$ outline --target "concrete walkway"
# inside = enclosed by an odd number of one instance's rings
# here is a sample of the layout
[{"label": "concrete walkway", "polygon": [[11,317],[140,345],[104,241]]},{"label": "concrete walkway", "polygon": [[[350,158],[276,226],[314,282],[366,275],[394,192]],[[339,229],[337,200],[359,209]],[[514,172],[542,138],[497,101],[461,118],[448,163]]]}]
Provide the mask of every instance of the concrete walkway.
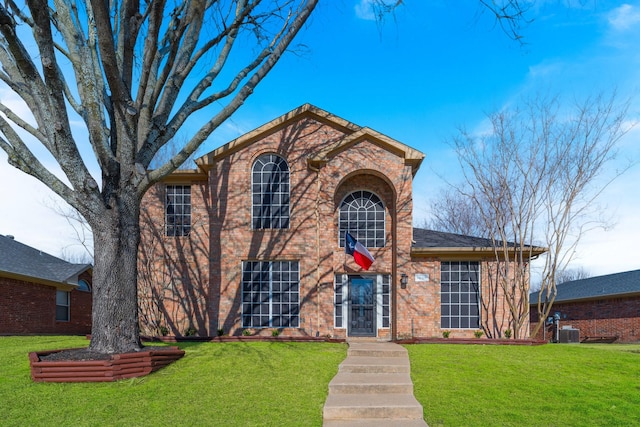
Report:
[{"label": "concrete walkway", "polygon": [[323,427],[369,426],[388,426],[427,427],[426,423],[423,419],[423,408],[413,395],[413,386],[410,376],[410,367],[407,350],[398,344],[387,342],[350,342],[347,357],[340,365],[338,373],[329,384],[329,393],[323,409]]}]

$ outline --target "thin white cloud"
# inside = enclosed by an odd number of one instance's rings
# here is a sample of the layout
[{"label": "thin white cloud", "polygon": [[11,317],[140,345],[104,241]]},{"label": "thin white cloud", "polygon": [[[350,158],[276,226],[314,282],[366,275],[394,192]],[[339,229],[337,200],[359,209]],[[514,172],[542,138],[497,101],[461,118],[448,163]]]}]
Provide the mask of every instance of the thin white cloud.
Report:
[{"label": "thin white cloud", "polygon": [[636,6],[628,4],[624,4],[609,12],[608,21],[612,28],[617,31],[625,31],[636,27],[640,22],[640,8]]},{"label": "thin white cloud", "polygon": [[9,184],[0,186],[0,199],[7,203],[6,208],[0,210],[0,234],[15,236],[16,240],[55,256],[60,256],[62,248],[73,247],[76,243],[73,238],[75,234],[73,230],[62,216],[56,214],[49,206],[55,201],[61,205],[65,205],[63,201],[44,185],[34,178],[8,165],[5,152],[0,152],[0,181]]},{"label": "thin white cloud", "polygon": [[357,18],[365,20],[375,20],[376,18],[374,11],[373,5],[372,4],[372,0],[359,0],[361,1],[354,6],[355,12]]}]

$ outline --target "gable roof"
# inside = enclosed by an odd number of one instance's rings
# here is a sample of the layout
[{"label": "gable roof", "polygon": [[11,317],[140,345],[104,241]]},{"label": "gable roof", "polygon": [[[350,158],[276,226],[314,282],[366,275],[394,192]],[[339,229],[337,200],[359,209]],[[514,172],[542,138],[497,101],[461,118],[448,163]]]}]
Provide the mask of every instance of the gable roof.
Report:
[{"label": "gable roof", "polygon": [[[630,296],[636,294],[640,294],[640,270],[634,270],[625,272],[593,277],[566,282],[557,285],[557,295],[554,303],[590,299],[599,299],[626,296]],[[537,304],[539,295],[537,291],[530,294],[530,304]]]},{"label": "gable roof", "polygon": [[91,264],[73,264],[16,241],[12,236],[8,236],[0,235],[0,276],[10,277],[55,286],[60,284],[67,285],[77,285],[74,283],[68,283],[68,281],[91,268]]},{"label": "gable roof", "polygon": [[342,151],[365,138],[378,145],[403,158],[406,164],[411,165],[414,176],[425,156],[425,154],[387,136],[367,127],[362,127],[348,121],[312,105],[307,103],[233,140],[196,160],[198,167],[204,170],[210,169],[214,163],[262,138],[304,118],[310,118],[342,131],[346,136],[332,145],[325,147],[307,159],[309,163],[318,166],[323,164]]},{"label": "gable roof", "polygon": [[[433,256],[476,257],[494,255],[494,247],[491,239],[477,237],[437,231],[419,228],[413,228],[413,239],[411,251],[412,255]],[[534,257],[546,252],[546,248],[531,246],[531,256]]]}]

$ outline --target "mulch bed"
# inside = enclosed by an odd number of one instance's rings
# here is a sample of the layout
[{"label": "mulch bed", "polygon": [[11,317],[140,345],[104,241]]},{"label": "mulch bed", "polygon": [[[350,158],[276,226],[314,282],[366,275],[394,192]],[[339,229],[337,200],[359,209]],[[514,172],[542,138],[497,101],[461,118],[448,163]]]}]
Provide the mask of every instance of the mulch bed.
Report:
[{"label": "mulch bed", "polygon": [[[109,354],[92,351],[86,348],[78,348],[76,349],[67,349],[40,356],[40,361],[85,361],[108,360],[117,354]],[[165,350],[171,350],[175,347],[161,347],[151,346],[149,347],[143,347],[142,351],[150,351],[157,352]]]},{"label": "mulch bed", "polygon": [[401,344],[460,344],[483,345],[541,345],[549,343],[543,340],[529,339],[499,339],[477,338],[454,338],[416,337],[414,338],[397,340],[396,343]]}]

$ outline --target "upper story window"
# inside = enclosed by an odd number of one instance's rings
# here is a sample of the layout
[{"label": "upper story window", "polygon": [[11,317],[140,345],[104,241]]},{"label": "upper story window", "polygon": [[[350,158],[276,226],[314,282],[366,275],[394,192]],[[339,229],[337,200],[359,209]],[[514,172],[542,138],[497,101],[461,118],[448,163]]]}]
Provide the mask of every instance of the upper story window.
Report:
[{"label": "upper story window", "polygon": [[90,286],[88,282],[82,279],[81,279],[79,280],[78,281],[78,290],[87,292],[91,292],[91,290]]},{"label": "upper story window", "polygon": [[290,214],[290,176],[288,163],[281,157],[274,154],[266,154],[259,157],[255,162],[252,169],[252,229],[284,229],[289,228]]},{"label": "upper story window", "polygon": [[191,187],[188,185],[166,185],[166,192],[165,217],[165,234],[168,236],[185,236],[189,235],[191,227]]},{"label": "upper story window", "polygon": [[385,246],[385,209],[383,204],[379,197],[368,191],[355,191],[347,196],[342,202],[339,209],[339,237],[340,247],[344,247],[345,241],[345,233],[348,232],[366,247],[374,247],[379,248]]}]

